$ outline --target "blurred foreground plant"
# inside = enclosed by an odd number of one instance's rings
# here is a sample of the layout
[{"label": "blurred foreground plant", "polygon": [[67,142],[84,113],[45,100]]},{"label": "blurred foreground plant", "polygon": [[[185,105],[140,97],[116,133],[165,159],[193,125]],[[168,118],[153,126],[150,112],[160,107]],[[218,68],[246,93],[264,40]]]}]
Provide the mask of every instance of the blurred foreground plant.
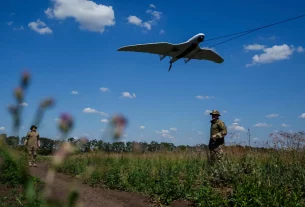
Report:
[{"label": "blurred foreground plant", "polygon": [[[23,203],[17,197],[19,204],[25,206],[36,206],[36,204],[40,206],[70,206],[68,207],[77,206],[82,206],[82,203],[78,202],[79,198],[79,194],[76,188],[72,184],[67,198],[63,201],[52,197],[52,185],[54,182],[56,172],[64,163],[67,158],[76,151],[76,147],[69,142],[66,141],[68,135],[74,127],[74,119],[69,113],[62,113],[58,123],[58,128],[62,134],[61,139],[61,143],[58,149],[52,157],[45,181],[45,185],[42,197],[35,193],[35,180],[30,174],[28,167],[26,164],[26,153],[22,152],[19,152],[9,148],[5,143],[5,137],[0,137],[0,181],[5,182],[13,186],[20,185],[23,187],[26,201]],[[25,95],[29,85],[31,78],[30,74],[28,72],[24,72],[21,77],[20,85],[14,91],[14,96],[17,103],[9,106],[9,111],[13,119],[13,131],[18,135],[21,122],[21,114],[22,108],[25,103]],[[118,140],[122,135],[127,122],[126,117],[119,115],[112,117],[111,124],[112,133],[111,135],[112,139]],[[34,117],[34,125],[38,126],[42,121],[45,110],[55,105],[55,101],[51,98],[48,98],[41,101]],[[87,138],[82,138],[78,140],[80,145],[85,145],[89,142]],[[87,171],[93,172],[92,166],[88,166]]]}]

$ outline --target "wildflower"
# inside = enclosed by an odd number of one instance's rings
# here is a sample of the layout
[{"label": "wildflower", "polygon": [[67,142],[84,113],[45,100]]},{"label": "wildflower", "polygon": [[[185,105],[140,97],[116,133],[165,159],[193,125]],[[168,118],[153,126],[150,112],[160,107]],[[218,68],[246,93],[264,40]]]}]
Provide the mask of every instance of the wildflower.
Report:
[{"label": "wildflower", "polygon": [[52,98],[48,98],[44,100],[43,100],[40,105],[40,108],[44,109],[48,107],[50,107],[54,105],[54,100]]},{"label": "wildflower", "polygon": [[12,115],[16,115],[18,112],[18,108],[17,107],[13,105],[9,105],[8,109],[11,114],[12,112]]},{"label": "wildflower", "polygon": [[62,132],[67,133],[71,130],[74,124],[73,122],[73,118],[68,114],[65,113],[61,115],[60,118],[59,124],[59,128]]},{"label": "wildflower", "polygon": [[114,130],[114,134],[113,138],[115,139],[119,139],[122,135],[124,129],[127,123],[127,119],[123,116],[119,115],[117,115],[112,118],[111,123],[115,129]]},{"label": "wildflower", "polygon": [[30,75],[26,70],[22,75],[21,82],[21,86],[22,88],[26,88],[29,84]]},{"label": "wildflower", "polygon": [[22,88],[19,87],[15,89],[14,92],[15,98],[17,99],[18,103],[22,103],[23,101],[24,96]]}]

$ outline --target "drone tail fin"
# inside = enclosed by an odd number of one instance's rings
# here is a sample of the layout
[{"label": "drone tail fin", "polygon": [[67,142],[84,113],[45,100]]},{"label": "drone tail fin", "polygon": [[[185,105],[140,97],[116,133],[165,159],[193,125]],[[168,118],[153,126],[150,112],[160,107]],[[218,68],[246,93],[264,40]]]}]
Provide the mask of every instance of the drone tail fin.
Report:
[{"label": "drone tail fin", "polygon": [[167,56],[163,55],[159,55],[160,57],[160,61],[161,61]]},{"label": "drone tail fin", "polygon": [[184,62],[186,63],[190,61],[192,59],[190,58],[184,58]]}]

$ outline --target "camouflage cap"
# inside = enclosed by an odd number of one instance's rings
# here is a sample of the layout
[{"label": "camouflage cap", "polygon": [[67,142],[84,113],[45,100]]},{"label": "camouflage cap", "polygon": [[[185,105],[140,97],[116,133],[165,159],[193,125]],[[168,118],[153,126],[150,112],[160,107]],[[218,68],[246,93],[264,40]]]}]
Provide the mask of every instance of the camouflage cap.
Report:
[{"label": "camouflage cap", "polygon": [[221,116],[222,115],[218,112],[220,111],[214,110],[209,114],[212,115],[217,115]]}]

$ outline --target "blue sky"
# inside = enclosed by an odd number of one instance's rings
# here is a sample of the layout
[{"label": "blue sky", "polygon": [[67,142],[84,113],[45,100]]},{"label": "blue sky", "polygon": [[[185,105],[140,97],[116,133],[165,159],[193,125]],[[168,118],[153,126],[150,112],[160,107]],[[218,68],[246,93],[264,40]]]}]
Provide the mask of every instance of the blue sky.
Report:
[{"label": "blue sky", "polygon": [[[197,33],[204,33],[207,39],[258,27],[303,14],[305,2],[300,0],[293,0],[288,2],[271,0],[267,1],[258,0],[254,3],[219,1],[198,2],[190,4],[180,1],[128,1],[46,0],[25,2],[15,0],[1,2],[0,13],[1,22],[0,59],[1,77],[0,132],[11,133],[11,118],[7,111],[7,105],[15,102],[11,92],[17,85],[21,73],[26,67],[32,75],[31,85],[26,98],[20,135],[25,135],[30,126],[39,101],[46,97],[53,97],[56,101],[56,106],[46,112],[43,122],[39,129],[41,136],[56,138],[59,134],[55,119],[63,112],[71,113],[75,119],[75,127],[70,135],[77,137],[86,136],[100,140],[106,125],[102,120],[106,120],[116,113],[123,113],[129,120],[123,139],[127,141],[167,141],[176,144],[195,144],[208,143],[209,136],[210,116],[204,113],[217,108],[222,114],[221,118],[226,124],[229,131],[238,133],[240,137],[234,139],[235,143],[247,140],[247,129],[251,129],[251,137],[258,142],[265,141],[270,133],[276,130],[296,131],[304,130],[305,122],[305,85],[304,80],[305,50],[305,18],[299,19],[255,32],[213,48],[225,61],[221,64],[205,61],[191,60],[186,65],[182,59],[174,63],[171,71],[167,72],[169,64],[168,57],[161,62],[156,55],[136,53],[118,52],[118,48],[127,45],[154,42],[184,42]],[[202,46],[209,47],[225,39],[202,43]]]}]

